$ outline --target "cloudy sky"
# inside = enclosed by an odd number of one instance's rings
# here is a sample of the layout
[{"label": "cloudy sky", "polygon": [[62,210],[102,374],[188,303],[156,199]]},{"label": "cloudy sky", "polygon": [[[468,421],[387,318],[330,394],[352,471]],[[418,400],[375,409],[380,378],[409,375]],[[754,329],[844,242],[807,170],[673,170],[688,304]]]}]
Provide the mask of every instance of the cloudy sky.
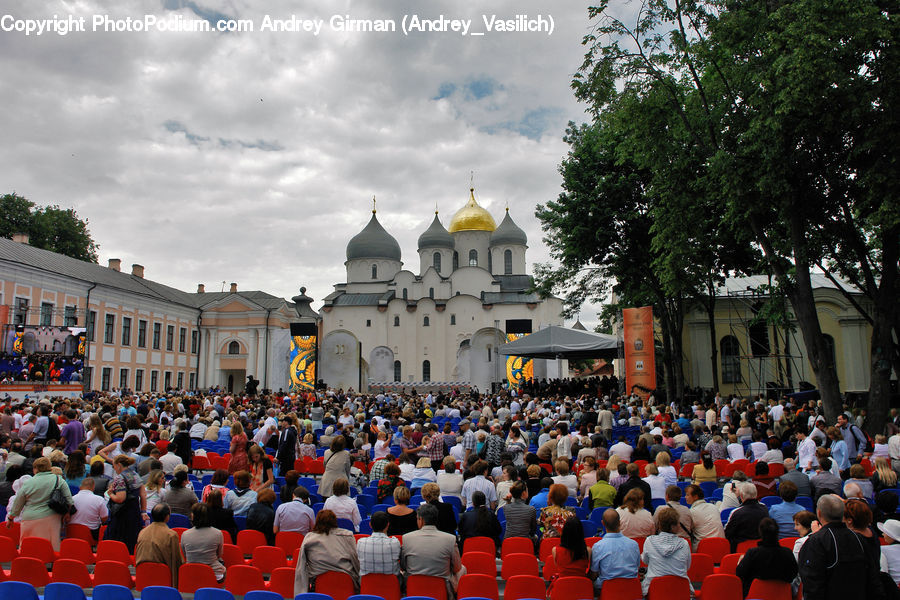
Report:
[{"label": "cloudy sky", "polygon": [[[112,257],[144,265],[148,278],[192,292],[201,281],[212,291],[231,282],[290,298],[302,284],[317,301],[344,279],[345,245],[369,221],[372,195],[377,196],[379,220],[400,242],[406,267],[417,272],[416,240],[438,209],[445,225],[466,200],[472,170],[478,201],[500,221],[505,206],[530,239],[529,263],[548,260],[533,207],[556,197],[561,189],[557,166],[568,148],[561,140],[568,120],[586,120],[568,85],[583,56],[582,37],[589,31],[586,2],[488,1],[296,1],[187,0],[31,2],[20,0],[3,2],[4,28],[24,27],[24,19],[85,18],[85,32],[26,34],[21,31],[0,31],[0,77],[3,81],[2,193],[15,192],[37,203],[74,207],[89,223],[103,264]],[[96,15],[121,27],[128,17],[143,21],[145,14],[167,23],[238,18],[253,23],[254,32],[179,31],[94,31]],[[553,32],[487,32],[483,18],[511,19],[518,14],[552,19]],[[403,16],[472,20],[467,36],[454,31],[403,34]],[[334,32],[331,23],[346,19],[393,19],[397,32]],[[267,15],[273,19],[323,20],[320,33],[260,31]],[[584,321],[594,321],[594,309],[582,313]]]}]

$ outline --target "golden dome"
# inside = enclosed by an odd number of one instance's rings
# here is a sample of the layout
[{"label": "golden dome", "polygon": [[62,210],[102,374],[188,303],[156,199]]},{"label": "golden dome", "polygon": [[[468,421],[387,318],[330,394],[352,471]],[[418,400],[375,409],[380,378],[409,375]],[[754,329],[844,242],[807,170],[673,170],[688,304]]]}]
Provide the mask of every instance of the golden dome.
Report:
[{"label": "golden dome", "polygon": [[466,205],[456,212],[450,222],[448,230],[451,233],[470,230],[493,232],[496,228],[495,221],[488,211],[478,205],[474,197],[474,189],[470,187],[470,198]]}]

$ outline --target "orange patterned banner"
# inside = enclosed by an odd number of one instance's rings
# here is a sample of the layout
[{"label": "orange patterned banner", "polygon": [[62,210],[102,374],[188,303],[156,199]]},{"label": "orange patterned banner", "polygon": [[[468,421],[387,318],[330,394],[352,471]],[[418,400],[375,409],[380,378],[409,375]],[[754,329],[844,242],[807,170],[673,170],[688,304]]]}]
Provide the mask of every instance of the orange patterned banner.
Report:
[{"label": "orange patterned banner", "polygon": [[634,392],[645,399],[649,396],[650,392],[656,389],[656,376],[654,342],[654,327],[652,307],[647,307],[624,309],[623,314],[625,357],[625,369],[627,393]]}]

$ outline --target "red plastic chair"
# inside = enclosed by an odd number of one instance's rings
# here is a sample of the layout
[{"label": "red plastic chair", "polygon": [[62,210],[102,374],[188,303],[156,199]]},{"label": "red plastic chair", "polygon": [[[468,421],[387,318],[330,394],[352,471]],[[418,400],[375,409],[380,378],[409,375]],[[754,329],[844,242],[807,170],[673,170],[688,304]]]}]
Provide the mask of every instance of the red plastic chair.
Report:
[{"label": "red plastic chair", "polygon": [[6,537],[0,537],[0,563],[10,563],[19,556],[16,542],[10,538]]},{"label": "red plastic chair", "polygon": [[297,551],[302,544],[304,536],[302,533],[296,532],[280,531],[276,534],[275,545],[283,550],[286,556],[295,559],[297,555]]},{"label": "red plastic chair", "polygon": [[266,537],[262,532],[254,530],[246,529],[238,532],[236,544],[245,556],[251,556],[257,547],[267,545]]},{"label": "red plastic chair", "polygon": [[112,561],[121,563],[127,565],[134,565],[134,558],[130,555],[127,547],[123,542],[115,540],[101,540],[97,547],[96,558],[97,562],[104,561]]},{"label": "red plastic chair", "polygon": [[643,553],[643,549],[646,539],[646,537],[634,537],[636,538],[631,538],[636,542],[637,542],[639,548],[639,552],[642,554]]},{"label": "red plastic chair", "polygon": [[130,573],[128,565],[122,562],[107,560],[101,560],[96,563],[93,576],[95,585],[106,584],[112,584],[124,586],[130,589],[134,587],[135,583]]},{"label": "red plastic chair", "polygon": [[95,540],[91,531],[87,526],[78,524],[70,524],[72,523],[66,525],[66,539],[80,539],[89,543],[92,549],[96,546],[98,540]]},{"label": "red plastic chair", "polygon": [[360,594],[379,596],[387,600],[401,600],[400,582],[397,576],[390,574],[367,574],[361,577],[361,585]]},{"label": "red plastic chair", "polygon": [[724,556],[731,553],[730,543],[725,537],[710,537],[701,539],[698,543],[696,552],[708,555],[712,557],[715,564],[720,564]]},{"label": "red plastic chair", "polygon": [[295,569],[291,567],[282,567],[273,570],[269,582],[269,590],[276,593],[280,594],[285,598],[290,598],[294,596]]},{"label": "red plastic chair", "polygon": [[589,550],[591,549],[593,545],[602,539],[602,536],[592,536],[594,537],[589,537],[585,538],[585,543]]},{"label": "red plastic chair", "polygon": [[550,594],[550,600],[593,600],[594,596],[593,584],[591,580],[586,577],[560,577],[554,581]]},{"label": "red plastic chair", "polygon": [[792,600],[791,584],[782,581],[755,579],[751,584],[748,597],[758,600]]},{"label": "red plastic chair", "polygon": [[82,588],[89,588],[93,587],[93,581],[89,573],[85,563],[74,559],[61,558],[56,561],[53,566],[52,577],[52,582],[59,582],[75,584]]},{"label": "red plastic chair", "polygon": [[715,572],[718,574],[728,574],[735,575],[737,565],[743,555],[738,553],[725,555],[722,560],[720,565]]},{"label": "red plastic chair", "polygon": [[15,522],[10,526],[8,521],[0,524],[0,537],[6,537],[13,540],[18,545],[20,539],[21,525],[19,522]]},{"label": "red plastic chair", "polygon": [[25,537],[21,542],[19,549],[19,556],[35,558],[46,564],[52,563],[59,557],[53,549],[51,542],[47,539],[35,537]]},{"label": "red plastic chair", "polygon": [[652,578],[647,596],[647,600],[691,600],[691,588],[688,579],[681,577],[669,575]]},{"label": "red plastic chair", "polygon": [[356,593],[353,578],[348,574],[343,572],[333,571],[329,571],[317,576],[315,580],[315,589],[316,593],[328,594],[334,600],[345,600]]},{"label": "red plastic chair", "polygon": [[490,554],[482,552],[476,552],[472,552],[464,553],[461,558],[462,563],[466,568],[467,573],[486,575],[496,577],[497,572],[495,560],[494,556]]},{"label": "red plastic chair", "polygon": [[735,552],[739,554],[745,554],[749,549],[757,547],[759,543],[760,539],[752,539],[743,541],[737,544]]},{"label": "red plastic chair", "polygon": [[516,575],[507,580],[504,592],[504,600],[520,600],[530,598],[545,598],[545,581],[539,577],[527,575]]},{"label": "red plastic chair", "polygon": [[242,596],[248,592],[256,590],[266,590],[267,588],[261,571],[256,567],[249,565],[238,565],[227,569],[225,584],[225,589],[237,596]]},{"label": "red plastic chair", "polygon": [[308,464],[309,470],[308,472],[313,475],[324,475],[324,459],[320,458],[313,461]]},{"label": "red plastic chair", "polygon": [[254,551],[251,563],[254,567],[258,568],[263,574],[270,574],[274,569],[288,566],[284,550],[276,546],[260,546]]},{"label": "red plastic chair", "polygon": [[788,549],[793,550],[794,544],[800,538],[796,537],[790,537],[784,538],[779,540],[779,545]]},{"label": "red plastic chair", "polygon": [[15,581],[20,581],[28,583],[35,587],[43,587],[50,583],[50,575],[47,570],[46,564],[37,558],[25,556],[20,556],[12,561],[11,570],[8,579]]},{"label": "red plastic chair", "polygon": [[195,470],[211,470],[211,466],[207,457],[203,455],[195,455],[193,458],[193,463],[192,465]]},{"label": "red plastic chair", "polygon": [[172,576],[171,570],[167,564],[150,562],[143,562],[136,567],[135,584],[135,589],[140,591],[149,586],[171,586]]},{"label": "red plastic chair", "polygon": [[531,539],[522,537],[511,537],[503,540],[501,547],[501,558],[505,558],[506,555],[511,554],[517,554],[522,553],[534,555],[534,544]]},{"label": "red plastic chair", "polygon": [[193,594],[198,589],[207,587],[212,588],[220,587],[218,583],[214,572],[210,566],[206,564],[192,563],[185,563],[179,568],[178,583],[178,589],[182,594],[187,593]]},{"label": "red plastic chair", "polygon": [[411,575],[407,577],[407,587],[406,591],[407,597],[412,596],[421,596],[433,598],[436,600],[447,600],[447,593],[444,579],[440,577],[421,575]]},{"label": "red plastic chair", "polygon": [[519,553],[513,553],[508,555],[502,560],[501,571],[501,578],[507,580],[511,577],[517,575],[524,575],[539,576],[539,565],[537,559],[533,554]]},{"label": "red plastic chair", "polygon": [[85,564],[95,564],[96,558],[91,549],[91,545],[83,539],[77,538],[66,538],[61,540],[59,556],[62,559],[71,559],[79,561]]},{"label": "red plastic chair", "polygon": [[600,600],[643,600],[643,593],[639,578],[614,578],[604,582],[601,589]]},{"label": "red plastic chair", "polygon": [[712,557],[708,555],[700,553],[695,553],[691,555],[691,563],[688,572],[688,579],[692,582],[697,582],[702,584],[706,577],[715,573],[715,567]]},{"label": "red plastic chair", "polygon": [[244,554],[238,546],[230,544],[223,544],[223,562],[227,568],[238,565],[243,565],[247,564],[244,558]]},{"label": "red plastic chair", "polygon": [[466,574],[460,578],[457,590],[457,598],[487,598],[491,600],[499,600],[499,593],[497,581],[495,576],[482,575],[478,574]]},{"label": "red plastic chair", "polygon": [[701,590],[695,590],[694,594],[697,599],[705,598],[711,600],[743,600],[743,591],[741,579],[735,575],[727,574],[714,574],[704,578]]},{"label": "red plastic chair", "polygon": [[493,539],[488,537],[472,537],[465,540],[463,546],[463,554],[471,552],[481,552],[489,554],[493,557],[496,553],[496,547]]},{"label": "red plastic chair", "polygon": [[548,563],[551,557],[552,548],[558,546],[561,540],[558,538],[547,538],[542,540],[539,549],[539,558],[541,562]]}]

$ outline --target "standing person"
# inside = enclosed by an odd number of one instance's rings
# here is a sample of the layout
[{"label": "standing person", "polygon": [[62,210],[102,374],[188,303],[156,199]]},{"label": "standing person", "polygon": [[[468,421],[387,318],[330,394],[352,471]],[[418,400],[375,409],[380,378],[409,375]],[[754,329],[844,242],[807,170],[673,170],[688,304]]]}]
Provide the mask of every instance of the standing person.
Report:
[{"label": "standing person", "polygon": [[249,469],[249,460],[247,452],[248,441],[242,425],[238,420],[231,427],[231,438],[230,451],[232,456],[228,468],[228,472],[232,475],[237,472]]},{"label": "standing person", "polygon": [[406,534],[403,538],[400,560],[401,568],[407,576],[414,575],[427,575],[444,579],[448,598],[454,598],[460,577],[467,571],[462,565],[455,536],[437,530],[436,526],[438,514],[437,509],[428,503],[419,506],[417,513],[418,530]]},{"label": "standing person", "polygon": [[290,418],[286,416],[282,420],[282,430],[279,435],[276,456],[279,466],[280,473],[285,473],[294,468],[294,463],[296,458],[297,436],[297,432]]},{"label": "standing person", "polygon": [[60,434],[61,439],[65,441],[65,445],[63,450],[68,456],[77,450],[79,445],[85,440],[85,432],[84,425],[78,419],[75,411],[70,409],[64,413],[68,421],[63,427]]},{"label": "standing person", "polygon": [[317,516],[313,530],[305,536],[299,552],[295,574],[294,595],[310,592],[310,585],[314,583],[317,576],[329,571],[343,572],[349,575],[353,581],[355,590],[359,590],[360,566],[355,539],[352,532],[338,527],[337,518],[332,511],[322,509]]},{"label": "standing person", "polygon": [[332,495],[332,487],[335,481],[340,478],[350,480],[350,471],[352,464],[352,459],[349,452],[345,449],[346,443],[344,436],[339,435],[334,437],[331,443],[330,449],[325,452],[324,459],[324,473],[318,488],[318,494],[326,498]]},{"label": "standing person", "polygon": [[803,592],[805,600],[844,600],[848,598],[880,598],[884,593],[879,576],[879,565],[873,561],[859,535],[850,530],[844,522],[844,503],[838,495],[827,494],[818,499],[817,506],[817,515],[822,527],[810,535],[799,551],[799,572],[803,587]]},{"label": "standing person", "polygon": [[178,534],[167,526],[170,514],[169,506],[164,503],[158,503],[151,510],[151,523],[141,531],[138,537],[135,549],[135,565],[138,566],[145,562],[160,563],[165,564],[169,567],[171,575],[171,587],[178,587],[178,571],[183,562]]},{"label": "standing person", "polygon": [[595,579],[595,587],[599,596],[604,582],[611,579],[624,578],[637,578],[640,564],[640,550],[637,542],[620,533],[620,519],[619,514],[615,509],[610,508],[603,512],[602,520],[606,533],[601,540],[594,544],[591,550],[591,574]]},{"label": "standing person", "polygon": [[146,492],[140,478],[134,470],[135,460],[129,456],[121,455],[116,457],[113,463],[113,467],[116,473],[108,488],[110,521],[104,538],[121,541],[128,547],[129,553],[133,554],[140,530],[151,519],[146,510]]},{"label": "standing person", "polygon": [[39,537],[49,540],[55,551],[59,552],[62,516],[54,511],[47,504],[54,489],[59,488],[71,506],[73,502],[70,489],[61,477],[52,473],[50,458],[42,457],[35,460],[33,464],[34,476],[23,482],[16,494],[12,506],[7,515],[8,526],[12,524],[17,516],[21,518],[21,539],[28,537]]}]

